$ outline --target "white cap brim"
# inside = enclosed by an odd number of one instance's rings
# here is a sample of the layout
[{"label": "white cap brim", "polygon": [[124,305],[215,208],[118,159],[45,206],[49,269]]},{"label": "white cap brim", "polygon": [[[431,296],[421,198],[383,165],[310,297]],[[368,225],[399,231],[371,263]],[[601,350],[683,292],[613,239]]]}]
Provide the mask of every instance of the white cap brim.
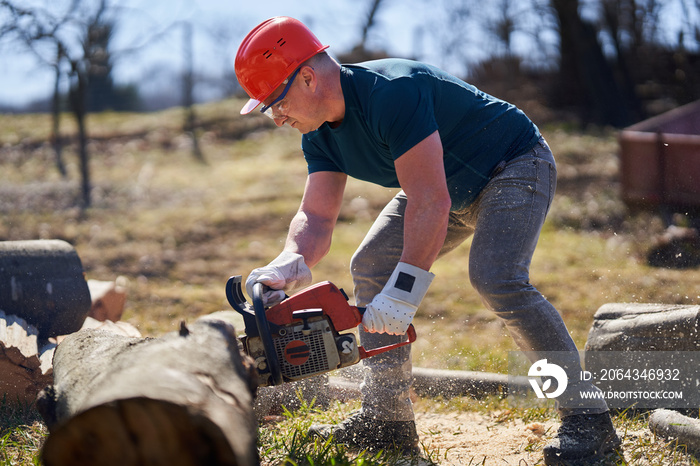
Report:
[{"label": "white cap brim", "polygon": [[248,101],[240,111],[240,114],[244,115],[249,113],[251,112],[263,102],[260,101],[252,98],[248,100]]}]

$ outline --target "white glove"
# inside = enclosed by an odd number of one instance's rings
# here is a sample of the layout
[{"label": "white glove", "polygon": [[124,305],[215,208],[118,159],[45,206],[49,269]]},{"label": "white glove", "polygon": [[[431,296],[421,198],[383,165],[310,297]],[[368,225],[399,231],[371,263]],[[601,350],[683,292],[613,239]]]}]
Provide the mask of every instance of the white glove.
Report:
[{"label": "white glove", "polygon": [[265,285],[262,298],[265,306],[272,306],[282,301],[285,296],[285,291],[290,291],[310,284],[312,280],[311,272],[305,263],[302,255],[286,251],[283,251],[280,255],[266,266],[255,269],[251,272],[246,281],[246,288],[248,295],[252,297],[253,291],[253,286],[257,283],[261,283]]},{"label": "white glove", "polygon": [[412,320],[434,277],[434,274],[404,262],[399,262],[381,293],[377,294],[371,303],[367,305],[361,321],[366,331],[373,333],[386,333],[394,335],[401,335],[405,334]]}]

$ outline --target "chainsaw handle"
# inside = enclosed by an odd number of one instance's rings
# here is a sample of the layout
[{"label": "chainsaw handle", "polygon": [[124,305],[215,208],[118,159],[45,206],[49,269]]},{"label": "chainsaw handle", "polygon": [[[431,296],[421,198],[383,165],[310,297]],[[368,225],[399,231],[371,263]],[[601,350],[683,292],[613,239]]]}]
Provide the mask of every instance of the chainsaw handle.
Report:
[{"label": "chainsaw handle", "polygon": [[[406,341],[394,344],[372,349],[366,351],[363,347],[359,347],[360,353],[360,359],[364,359],[370,357],[389,351],[396,348],[408,345],[416,341],[416,333],[413,324],[410,324],[406,334],[408,338]],[[361,313],[365,310],[362,308]]]},{"label": "chainsaw handle", "polygon": [[[408,337],[408,341],[403,344],[399,345],[401,346],[412,343],[416,340],[416,333],[413,324],[410,324],[408,329],[407,332]],[[360,317],[362,317],[366,311],[366,307],[362,307],[356,306],[356,308],[358,311],[360,315]],[[361,325],[362,322],[361,319],[359,323],[358,321],[358,325]]]}]

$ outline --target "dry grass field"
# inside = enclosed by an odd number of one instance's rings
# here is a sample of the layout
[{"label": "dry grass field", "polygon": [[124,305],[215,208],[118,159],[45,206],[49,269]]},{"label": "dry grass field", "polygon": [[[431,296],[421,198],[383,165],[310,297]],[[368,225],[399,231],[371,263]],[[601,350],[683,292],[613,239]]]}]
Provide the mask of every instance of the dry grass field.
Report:
[{"label": "dry grass field", "polygon": [[[62,239],[74,245],[81,259],[88,279],[113,280],[120,276],[127,285],[128,301],[123,319],[137,327],[144,336],[158,336],[177,328],[180,321],[228,308],[224,294],[225,279],[234,274],[246,275],[252,268],[266,264],[279,253],[304,185],[305,167],[297,131],[273,128],[264,117],[241,118],[238,114],[239,102],[227,101],[198,107],[199,137],[206,163],[198,162],[191,154],[191,140],[180,132],[184,115],[177,109],[149,114],[98,114],[88,118],[94,201],[89,209],[80,209],[79,171],[74,138],[75,126],[70,115],[63,116],[63,130],[69,138],[63,153],[69,177],[60,178],[48,140],[50,123],[48,115],[0,115],[0,241],[46,238]],[[558,193],[532,264],[531,280],[561,312],[579,348],[583,347],[596,309],[608,302],[654,302],[696,305],[700,300],[700,269],[649,268],[644,255],[665,227],[658,217],[648,213],[631,214],[620,200],[616,132],[597,128],[583,132],[559,126],[541,127],[557,158],[559,174]],[[415,320],[419,340],[414,345],[414,362],[417,366],[507,373],[507,353],[516,348],[500,323],[483,306],[469,284],[466,267],[469,250],[468,242],[433,266],[436,278]],[[315,281],[330,280],[352,294],[348,260],[374,217],[394,191],[353,181],[349,185],[331,252],[314,270]],[[44,429],[30,408],[22,412],[4,407],[0,415],[0,464],[35,464]],[[490,408],[452,400],[417,408],[429,413],[447,410],[455,416],[475,411],[487,417]],[[663,444],[654,456],[637,464],[674,464],[675,450]],[[440,462],[446,447],[435,447],[433,461]],[[535,465],[537,454],[522,461]],[[682,455],[683,464],[692,464],[693,458]]]}]

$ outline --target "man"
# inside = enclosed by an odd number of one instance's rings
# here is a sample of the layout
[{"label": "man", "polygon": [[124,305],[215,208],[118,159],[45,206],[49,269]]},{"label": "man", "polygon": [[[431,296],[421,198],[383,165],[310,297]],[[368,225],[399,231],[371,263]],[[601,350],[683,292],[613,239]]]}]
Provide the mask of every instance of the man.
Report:
[{"label": "man", "polygon": [[[556,170],[553,155],[537,128],[521,111],[432,66],[406,60],[391,59],[341,66],[325,52],[326,47],[298,20],[278,16],[260,24],[245,37],[236,55],[235,68],[239,82],[251,98],[240,112],[246,115],[258,106],[280,126],[286,124],[300,131],[309,174],[299,209],[291,222],[283,252],[267,266],[253,270],[246,283],[250,295],[254,282],[266,284],[264,299],[268,306],[283,299],[285,292],[311,283],[311,269],[329,250],[348,176],[401,190],[381,213],[351,260],[356,305],[366,307],[360,332],[364,347],[381,346],[401,341],[432,280],[431,265],[440,256],[473,235],[468,267],[470,281],[488,307],[503,320],[518,345],[535,362],[546,358],[564,368],[569,376],[569,390],[558,400],[562,423],[555,441],[544,449],[546,464],[558,464],[569,459],[598,458],[620,444],[604,401],[584,401],[571,393],[596,389],[580,381],[578,352],[559,314],[529,282],[529,264],[556,187]],[[415,454],[419,442],[409,395],[411,372],[410,348],[404,347],[364,361],[368,369],[362,385],[362,409],[340,424],[312,426],[311,434],[366,449],[395,448]]]}]

